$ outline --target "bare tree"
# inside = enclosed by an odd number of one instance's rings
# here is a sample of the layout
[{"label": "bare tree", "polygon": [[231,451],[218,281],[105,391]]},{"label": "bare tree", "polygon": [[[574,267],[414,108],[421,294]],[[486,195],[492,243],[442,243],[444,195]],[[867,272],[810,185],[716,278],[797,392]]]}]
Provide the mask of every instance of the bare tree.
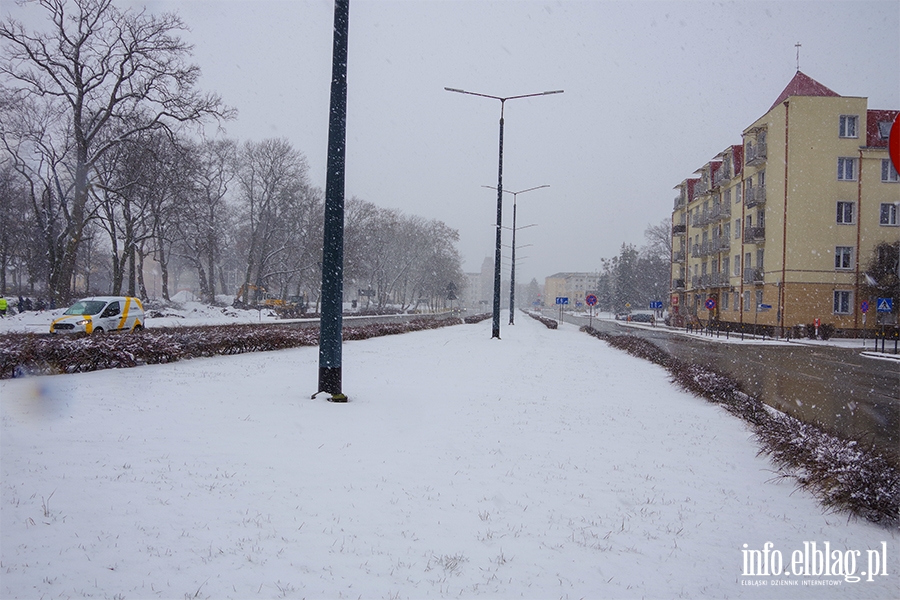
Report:
[{"label": "bare tree", "polygon": [[672,231],[671,218],[665,218],[656,225],[648,225],[645,231],[645,236],[646,244],[642,249],[642,254],[659,258],[667,262],[671,261],[672,251]]},{"label": "bare tree", "polygon": [[[7,111],[19,111],[18,123],[41,125],[37,127],[0,128],[6,147],[39,152],[54,149],[42,164],[64,164],[65,170],[54,169],[54,178],[44,181],[44,189],[58,195],[64,219],[63,236],[51,253],[49,289],[58,301],[67,299],[85,226],[90,218],[89,193],[98,160],[108,151],[142,132],[155,129],[172,129],[182,123],[195,122],[211,117],[230,118],[234,112],[224,106],[217,95],[199,93],[194,88],[200,74],[199,67],[186,63],[191,48],[176,36],[185,26],[177,15],[169,13],[156,16],[143,11],[120,10],[107,0],[39,0],[40,7],[46,11],[50,25],[49,32],[27,32],[22,24],[10,18],[0,23],[0,41],[4,42],[4,56],[0,66],[4,96],[15,99],[11,104],[2,104]],[[109,128],[119,128],[117,136],[103,136]],[[22,168],[32,159],[20,153]]]},{"label": "bare tree", "polygon": [[209,303],[215,302],[216,284],[216,274],[229,222],[229,210],[226,201],[230,186],[235,177],[237,144],[232,140],[207,140],[190,146],[191,163],[185,170],[190,191],[180,204],[178,224],[180,253],[197,270],[201,296]]},{"label": "bare tree", "polygon": [[242,301],[246,303],[251,300],[249,291],[251,284],[261,293],[270,277],[279,287],[278,294],[283,294],[282,275],[301,269],[304,265],[284,265],[279,256],[288,253],[297,236],[295,214],[311,198],[306,157],[283,139],[269,139],[258,143],[246,142],[240,152],[238,173],[239,231],[241,246],[246,259]]}]

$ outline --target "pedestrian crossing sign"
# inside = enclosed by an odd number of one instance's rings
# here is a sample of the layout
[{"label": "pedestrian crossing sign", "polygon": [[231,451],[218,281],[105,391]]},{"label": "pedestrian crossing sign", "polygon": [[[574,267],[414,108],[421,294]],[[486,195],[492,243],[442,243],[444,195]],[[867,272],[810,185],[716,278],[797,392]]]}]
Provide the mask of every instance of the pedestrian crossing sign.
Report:
[{"label": "pedestrian crossing sign", "polygon": [[893,312],[892,298],[877,298],[877,312],[882,313],[889,313]]}]

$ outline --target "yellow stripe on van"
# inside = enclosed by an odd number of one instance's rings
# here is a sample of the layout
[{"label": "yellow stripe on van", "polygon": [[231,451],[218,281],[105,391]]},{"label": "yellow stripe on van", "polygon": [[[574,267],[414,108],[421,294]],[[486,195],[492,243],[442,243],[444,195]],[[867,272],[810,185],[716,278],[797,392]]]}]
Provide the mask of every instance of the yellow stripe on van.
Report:
[{"label": "yellow stripe on van", "polygon": [[123,311],[122,316],[118,324],[117,329],[123,329],[125,325],[127,318],[130,305],[132,298],[126,298],[125,305]]}]

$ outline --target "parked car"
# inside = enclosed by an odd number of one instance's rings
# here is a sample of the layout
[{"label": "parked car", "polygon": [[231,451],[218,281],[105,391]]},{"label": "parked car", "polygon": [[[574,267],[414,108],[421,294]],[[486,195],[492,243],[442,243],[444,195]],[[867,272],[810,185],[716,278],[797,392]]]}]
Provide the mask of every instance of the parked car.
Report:
[{"label": "parked car", "polygon": [[655,323],[655,319],[654,315],[647,313],[636,313],[629,315],[628,320],[632,322]]},{"label": "parked car", "polygon": [[137,297],[106,296],[104,297],[92,297],[79,300],[66,311],[63,316],[53,321],[50,326],[50,333],[81,333],[90,334],[117,331],[138,331],[143,329],[145,318],[143,306]]}]

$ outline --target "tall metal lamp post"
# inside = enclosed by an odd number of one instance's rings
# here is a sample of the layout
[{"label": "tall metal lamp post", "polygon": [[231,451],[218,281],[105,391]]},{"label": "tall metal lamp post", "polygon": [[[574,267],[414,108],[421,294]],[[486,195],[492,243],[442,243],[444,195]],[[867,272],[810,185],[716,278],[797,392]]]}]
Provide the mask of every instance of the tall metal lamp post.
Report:
[{"label": "tall metal lamp post", "polygon": [[333,56],[328,143],[322,273],[322,302],[320,324],[318,391],[313,396],[323,392],[331,394],[330,400],[336,402],[347,402],[347,397],[342,391],[342,314],[343,280],[345,164],[346,130],[347,68],[349,0],[335,0],[334,19]]},{"label": "tall metal lamp post", "polygon": [[[548,184],[514,192],[506,190],[502,191],[513,195],[514,199],[513,208],[512,231],[511,260],[511,268],[510,291],[509,325],[514,325],[515,303],[516,243],[515,241],[517,228],[516,222],[517,204],[517,195],[523,193],[539,189],[551,187]],[[497,189],[490,186],[481,186],[490,189]]]},{"label": "tall metal lamp post", "polygon": [[500,272],[501,262],[502,199],[503,136],[504,130],[504,107],[507,100],[556,94],[563,93],[563,90],[559,90],[505,97],[501,97],[452,88],[444,87],[447,91],[499,100],[501,104],[501,113],[499,123],[499,153],[497,194],[497,208],[494,277],[494,287],[492,321],[492,338],[500,339],[500,310],[501,276]]}]

